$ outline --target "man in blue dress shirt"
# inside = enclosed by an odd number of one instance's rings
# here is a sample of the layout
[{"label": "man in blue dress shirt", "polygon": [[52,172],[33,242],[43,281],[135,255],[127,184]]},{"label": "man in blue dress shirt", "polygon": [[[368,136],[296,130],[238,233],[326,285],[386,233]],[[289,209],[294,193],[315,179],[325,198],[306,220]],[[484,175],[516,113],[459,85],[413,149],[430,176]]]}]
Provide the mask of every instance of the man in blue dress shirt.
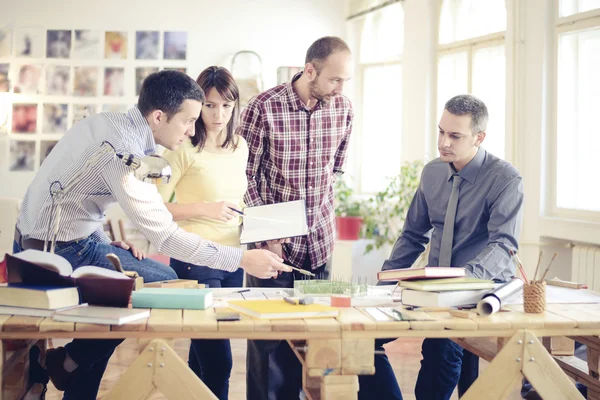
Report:
[{"label": "man in blue dress shirt", "polygon": [[[488,113],[484,103],[472,95],[458,95],[447,102],[439,123],[438,149],[441,156],[425,165],[420,183],[407,214],[403,231],[395,244],[389,259],[385,261],[382,270],[409,268],[430,242],[429,266],[464,267],[468,275],[478,278],[506,281],[514,275],[514,265],[511,261],[511,251],[517,252],[523,205],[523,183],[519,172],[509,163],[496,157],[480,147],[486,136]],[[425,339],[422,348],[423,358],[415,389],[417,400],[448,400],[458,383],[461,396],[478,376],[478,358],[449,339]],[[359,399],[403,399],[386,354],[375,354],[376,375],[360,377]],[[376,349],[382,350],[382,345],[389,340],[376,340]]]}]

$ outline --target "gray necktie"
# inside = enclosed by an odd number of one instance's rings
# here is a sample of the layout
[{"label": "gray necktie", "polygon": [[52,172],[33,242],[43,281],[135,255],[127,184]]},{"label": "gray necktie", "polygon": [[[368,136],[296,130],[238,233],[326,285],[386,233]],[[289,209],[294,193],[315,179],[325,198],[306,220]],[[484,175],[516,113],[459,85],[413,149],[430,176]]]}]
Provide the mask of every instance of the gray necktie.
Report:
[{"label": "gray necktie", "polygon": [[438,266],[447,267],[451,267],[454,228],[460,185],[462,179],[459,175],[455,174],[453,176],[453,184],[446,212],[440,250]]}]

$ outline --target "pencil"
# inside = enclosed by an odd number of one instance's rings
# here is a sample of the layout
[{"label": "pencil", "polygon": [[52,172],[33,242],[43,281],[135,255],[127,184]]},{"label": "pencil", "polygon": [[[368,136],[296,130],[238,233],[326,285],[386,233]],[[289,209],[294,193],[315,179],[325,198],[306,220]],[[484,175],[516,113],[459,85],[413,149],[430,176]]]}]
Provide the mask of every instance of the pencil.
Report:
[{"label": "pencil", "polygon": [[545,277],[549,270],[554,260],[558,254],[559,253],[554,253],[554,254],[550,262],[543,275],[542,276],[540,281],[543,282]]},{"label": "pencil", "polygon": [[517,265],[525,281],[525,283],[529,283],[529,281],[526,273],[518,255],[514,251],[510,251],[510,254],[515,258],[516,262]]},{"label": "pencil", "polygon": [[543,251],[540,251],[536,268],[533,276],[533,280],[535,281],[538,271],[541,261],[543,255]]},{"label": "pencil", "polygon": [[304,275],[311,276],[315,277],[315,274],[306,270],[297,268],[292,266],[287,265],[290,267],[290,268]]}]

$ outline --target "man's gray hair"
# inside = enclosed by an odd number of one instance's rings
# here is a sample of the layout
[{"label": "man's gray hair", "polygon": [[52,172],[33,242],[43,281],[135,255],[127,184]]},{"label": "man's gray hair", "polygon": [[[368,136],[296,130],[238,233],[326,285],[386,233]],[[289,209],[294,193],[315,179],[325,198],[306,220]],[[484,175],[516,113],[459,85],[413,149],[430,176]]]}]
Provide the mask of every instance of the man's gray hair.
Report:
[{"label": "man's gray hair", "polygon": [[471,123],[471,130],[474,135],[478,133],[486,130],[489,117],[486,105],[479,99],[472,95],[464,94],[462,95],[457,95],[446,102],[445,109],[452,114],[460,116],[469,114],[472,118]]}]

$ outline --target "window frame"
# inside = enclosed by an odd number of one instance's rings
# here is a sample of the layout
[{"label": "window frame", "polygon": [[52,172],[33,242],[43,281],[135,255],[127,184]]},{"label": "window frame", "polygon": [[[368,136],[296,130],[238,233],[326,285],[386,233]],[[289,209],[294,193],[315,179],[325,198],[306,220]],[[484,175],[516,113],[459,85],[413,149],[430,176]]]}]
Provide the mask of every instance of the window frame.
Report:
[{"label": "window frame", "polygon": [[[505,48],[506,70],[505,80],[506,84],[505,91],[506,95],[505,118],[505,144],[504,159],[512,163],[514,152],[512,148],[513,140],[514,125],[512,119],[513,115],[512,110],[513,101],[511,97],[513,92],[511,87],[513,82],[508,80],[512,77],[511,69],[514,67],[510,64],[509,51],[509,46],[507,42],[507,34],[510,16],[507,1],[505,1],[505,5],[507,12],[506,30],[491,33],[481,36],[474,37],[453,42],[440,44],[439,35],[437,39],[436,68],[436,78],[435,101],[433,102],[435,109],[433,116],[432,126],[437,126],[440,117],[438,107],[439,96],[438,87],[439,66],[440,58],[446,55],[466,51],[467,55],[467,87],[468,93],[472,93],[473,71],[473,63],[474,55],[477,50],[504,44]],[[432,132],[430,155],[432,159],[437,158],[437,128]],[[438,32],[441,21],[441,14],[444,0],[439,0],[438,5]]]},{"label": "window frame", "polygon": [[545,200],[545,210],[543,216],[550,221],[560,219],[564,220],[579,221],[585,223],[600,223],[600,211],[583,210],[571,208],[559,207],[557,203],[558,191],[557,172],[558,148],[558,92],[559,44],[560,36],[564,34],[582,32],[588,29],[600,28],[600,8],[570,15],[560,18],[560,0],[555,2],[553,61],[551,83],[549,90],[552,100],[552,112],[549,122],[547,155],[545,165],[547,173],[547,186],[549,190]]}]

